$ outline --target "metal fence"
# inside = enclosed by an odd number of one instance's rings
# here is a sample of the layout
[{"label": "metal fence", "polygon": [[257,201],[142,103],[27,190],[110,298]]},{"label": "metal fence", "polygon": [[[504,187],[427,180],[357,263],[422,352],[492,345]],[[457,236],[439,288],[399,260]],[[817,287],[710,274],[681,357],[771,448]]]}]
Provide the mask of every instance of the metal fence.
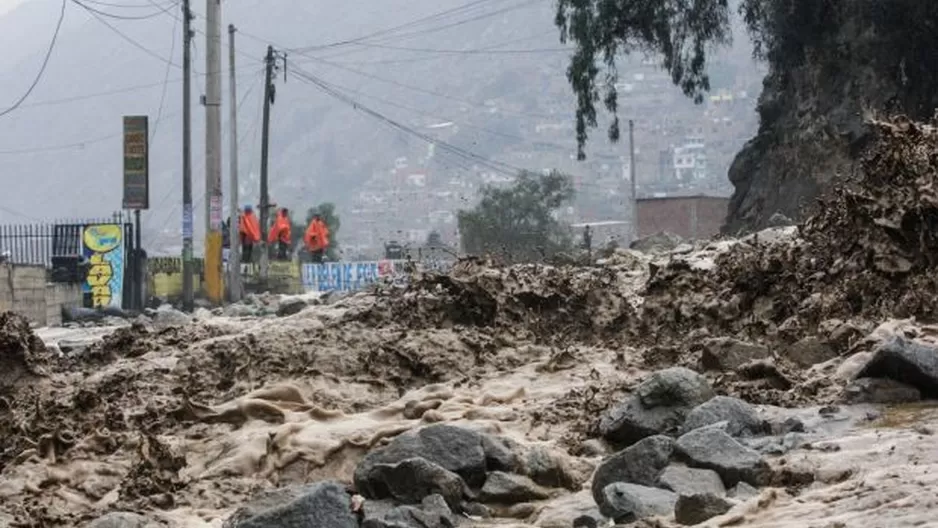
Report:
[{"label": "metal fence", "polygon": [[53,257],[67,257],[81,255],[81,232],[86,225],[123,223],[125,243],[132,244],[134,239],[133,226],[128,215],[116,212],[111,218],[89,219],[71,219],[38,224],[14,225],[0,225],[0,254],[6,260],[15,264],[53,267]]}]

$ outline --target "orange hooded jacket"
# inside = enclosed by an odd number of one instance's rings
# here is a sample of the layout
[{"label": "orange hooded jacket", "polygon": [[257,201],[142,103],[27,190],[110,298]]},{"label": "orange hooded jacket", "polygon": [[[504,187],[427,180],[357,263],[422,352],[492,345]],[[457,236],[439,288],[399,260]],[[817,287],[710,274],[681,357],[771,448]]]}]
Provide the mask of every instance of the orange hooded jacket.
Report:
[{"label": "orange hooded jacket", "polygon": [[279,211],[268,237],[268,242],[272,244],[278,242],[278,241],[283,243],[289,245],[291,241],[292,229],[290,221],[287,215],[283,211]]},{"label": "orange hooded jacket", "polygon": [[317,251],[326,249],[329,245],[329,233],[327,225],[321,220],[313,219],[306,231],[304,238],[305,246],[311,251]]},{"label": "orange hooded jacket", "polygon": [[258,243],[261,239],[259,221],[252,211],[241,213],[239,224],[239,235],[240,233],[242,243],[247,243],[254,244]]}]

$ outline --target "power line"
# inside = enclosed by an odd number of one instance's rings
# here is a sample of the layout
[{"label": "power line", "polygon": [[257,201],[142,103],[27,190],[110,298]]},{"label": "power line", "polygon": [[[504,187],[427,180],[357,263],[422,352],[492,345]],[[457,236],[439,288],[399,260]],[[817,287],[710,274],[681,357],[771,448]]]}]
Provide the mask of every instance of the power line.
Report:
[{"label": "power line", "polygon": [[415,52],[445,54],[524,54],[553,53],[571,51],[566,48],[546,48],[524,49],[445,49],[425,48],[405,47],[379,44],[363,43],[357,43],[356,46]]},{"label": "power line", "polygon": [[[159,130],[159,126],[162,115],[167,89],[171,64],[167,63],[164,73],[163,85],[156,119],[153,132],[148,139],[148,143],[151,145]],[[175,53],[176,33],[178,19],[174,19],[171,41],[170,59],[171,61]],[[150,1],[155,3],[155,0],[150,0]]]},{"label": "power line", "polygon": [[41,65],[40,70],[27,90],[12,106],[0,113],[0,117],[7,115],[17,109],[29,96],[38,84],[45,71],[56,43],[64,19],[66,3],[66,0],[62,0],[62,3],[58,20],[49,46]]},{"label": "power line", "polygon": [[445,151],[457,156],[486,167],[496,172],[508,175],[514,175],[521,169],[502,162],[488,159],[482,156],[419,132],[388,117],[343,94],[324,81],[304,71],[294,67],[291,71],[293,75],[314,85],[327,94],[348,104],[355,109],[380,121],[395,129],[418,138],[428,143],[433,144]]},{"label": "power line", "polygon": [[[148,8],[151,6],[140,4],[125,4],[100,0],[82,0],[84,3],[89,4],[100,5],[106,7],[113,7],[123,9],[129,9]],[[150,4],[159,8],[159,4],[151,0],[149,0]],[[178,5],[178,2],[170,2],[177,5]]]},{"label": "power line", "polygon": [[[335,62],[302,53],[298,53],[302,56],[323,64],[381,82],[419,93],[421,93],[476,107],[481,106],[477,103],[456,97],[451,96],[447,94],[403,83],[390,79],[352,68],[343,65]],[[504,114],[511,115],[539,118],[552,118],[556,116],[510,112],[505,111]]]},{"label": "power line", "polygon": [[118,15],[111,13],[86,5],[80,0],[70,0],[74,3],[91,13],[109,18],[121,20],[143,20],[153,18],[159,15],[161,12],[156,12],[143,15]]},{"label": "power line", "polygon": [[145,53],[175,68],[182,69],[181,65],[174,63],[171,59],[167,59],[139,43],[115,27],[96,12],[89,10],[88,12],[96,19],[110,29],[124,40]]},{"label": "power line", "polygon": [[356,43],[403,29],[443,17],[484,4],[493,0],[475,0],[466,4],[417,19],[410,22],[371,33],[355,38],[343,40],[325,44],[310,46],[304,48],[292,49],[287,50],[291,52],[305,52],[342,46]]}]

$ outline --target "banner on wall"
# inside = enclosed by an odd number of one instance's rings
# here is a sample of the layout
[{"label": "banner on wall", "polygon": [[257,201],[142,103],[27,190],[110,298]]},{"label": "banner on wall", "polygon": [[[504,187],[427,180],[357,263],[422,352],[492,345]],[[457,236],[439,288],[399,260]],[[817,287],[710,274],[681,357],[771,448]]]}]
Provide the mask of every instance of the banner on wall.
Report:
[{"label": "banner on wall", "polygon": [[[352,262],[331,262],[319,264],[304,264],[302,271],[302,280],[305,291],[340,291],[344,292],[361,290],[380,281],[404,281],[407,277],[408,269],[414,267],[415,263],[402,260],[382,260],[378,261]],[[422,269],[427,270],[443,271],[448,268],[448,263],[436,262],[429,266],[424,263],[415,264]]]},{"label": "banner on wall", "polygon": [[395,276],[395,270],[399,271],[403,264],[402,261],[381,260],[383,261],[359,262],[331,262],[319,264],[305,264],[302,271],[302,277],[304,288],[308,291],[353,291],[361,289],[375,283],[379,280]]},{"label": "banner on wall", "polygon": [[99,224],[85,226],[82,235],[82,251],[89,264],[88,274],[82,290],[91,300],[91,307],[121,307],[123,292],[124,251],[123,228],[120,224]]}]

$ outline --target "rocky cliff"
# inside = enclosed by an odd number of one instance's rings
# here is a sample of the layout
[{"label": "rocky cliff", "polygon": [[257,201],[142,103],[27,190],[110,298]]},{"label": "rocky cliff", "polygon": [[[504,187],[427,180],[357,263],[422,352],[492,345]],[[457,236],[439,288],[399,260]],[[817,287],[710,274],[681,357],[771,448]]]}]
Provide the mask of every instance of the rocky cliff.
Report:
[{"label": "rocky cliff", "polygon": [[760,131],[737,156],[728,173],[735,190],[729,208],[725,232],[734,233],[763,227],[776,212],[798,220],[816,203],[816,199],[838,185],[849,184],[857,158],[869,134],[865,122],[872,113],[900,113],[916,119],[931,119],[938,104],[938,77],[933,67],[938,45],[935,28],[938,23],[938,5],[910,0],[884,3],[861,0],[833,1],[811,14],[816,18],[783,28],[768,55],[770,68],[759,103]]}]

